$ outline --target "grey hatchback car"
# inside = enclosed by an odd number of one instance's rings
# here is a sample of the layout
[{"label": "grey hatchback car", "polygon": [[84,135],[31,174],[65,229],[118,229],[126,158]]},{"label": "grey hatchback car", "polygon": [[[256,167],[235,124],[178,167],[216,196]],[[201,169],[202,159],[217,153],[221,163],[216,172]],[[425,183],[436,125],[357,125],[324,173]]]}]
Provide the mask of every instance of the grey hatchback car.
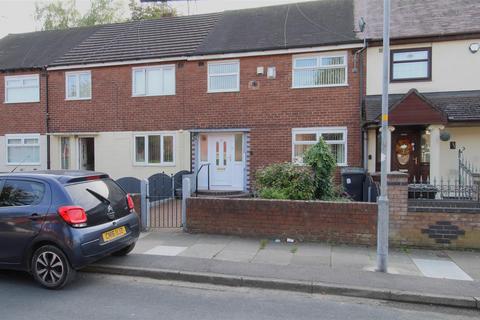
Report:
[{"label": "grey hatchback car", "polygon": [[36,281],[44,287],[51,289],[60,289],[73,279],[77,270],[108,255],[126,255],[133,249],[140,233],[140,223],[131,196],[106,174],[87,171],[36,171],[27,173],[16,173],[0,174],[0,269],[24,270],[31,273]]}]

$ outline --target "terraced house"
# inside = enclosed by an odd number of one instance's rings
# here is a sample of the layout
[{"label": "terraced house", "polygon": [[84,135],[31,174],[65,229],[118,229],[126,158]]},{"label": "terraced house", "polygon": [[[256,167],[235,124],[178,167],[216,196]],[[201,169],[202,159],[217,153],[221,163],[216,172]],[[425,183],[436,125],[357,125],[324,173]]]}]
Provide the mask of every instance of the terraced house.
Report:
[{"label": "terraced house", "polygon": [[20,164],[20,169],[50,168],[55,169],[93,169],[110,173],[114,177],[131,176],[146,177],[159,172],[173,173],[182,170],[197,171],[204,165],[199,177],[199,187],[226,190],[248,190],[253,171],[259,167],[273,162],[288,161],[302,162],[303,151],[321,135],[331,145],[340,166],[361,165],[360,108],[360,73],[356,70],[363,60],[355,53],[363,47],[363,41],[355,33],[353,0],[323,1],[192,16],[167,18],[59,31],[9,35],[0,42],[0,56],[5,100],[1,112],[5,116],[1,130],[3,144],[0,171],[7,171]]},{"label": "terraced house", "polygon": [[[199,189],[249,191],[255,170],[269,163],[291,161],[301,164],[304,151],[322,136],[331,147],[339,166],[362,166],[375,173],[380,155],[378,149],[378,125],[382,55],[380,51],[381,19],[381,1],[321,0],[311,2],[193,16],[175,17],[66,30],[10,35],[0,40],[0,94],[5,100],[0,106],[0,171],[48,168],[57,169],[91,169],[107,172],[116,178],[127,176],[146,177],[159,172],[173,173],[183,170],[199,172]],[[458,174],[457,158],[460,147],[476,165],[480,165],[480,152],[475,138],[480,132],[480,87],[473,70],[480,70],[480,53],[475,53],[475,44],[480,42],[479,23],[466,23],[478,20],[477,4],[470,0],[454,0],[439,6],[432,1],[393,3],[392,17],[391,112],[391,151],[388,155],[392,170],[404,170],[414,179]],[[358,24],[361,17],[367,22],[365,32],[360,32]],[[441,140],[449,134],[449,142]]]},{"label": "terraced house", "polygon": [[[401,171],[408,174],[410,182],[441,181],[452,185],[470,183],[471,174],[480,170],[480,82],[477,75],[480,70],[480,4],[476,1],[466,0],[444,1],[406,1],[392,1],[392,17],[389,100],[390,108],[389,152],[386,156],[390,171]],[[379,119],[381,111],[382,27],[382,0],[359,1],[356,7],[356,15],[366,17],[369,25],[365,32],[370,44],[367,50],[366,97],[364,102],[365,114],[364,125],[368,141],[364,166],[372,173],[380,170],[380,148]]]}]

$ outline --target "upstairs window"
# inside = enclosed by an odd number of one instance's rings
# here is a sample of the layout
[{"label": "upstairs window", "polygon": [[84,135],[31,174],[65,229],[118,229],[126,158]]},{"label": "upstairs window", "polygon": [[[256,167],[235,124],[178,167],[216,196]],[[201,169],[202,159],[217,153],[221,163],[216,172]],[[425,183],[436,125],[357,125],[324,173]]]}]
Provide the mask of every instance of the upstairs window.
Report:
[{"label": "upstairs window", "polygon": [[347,54],[333,55],[325,55],[314,55],[293,57],[293,88],[327,87],[347,85]]},{"label": "upstairs window", "polygon": [[174,150],[175,142],[174,135],[170,134],[150,134],[148,135],[136,135],[135,138],[135,155],[134,153],[135,164],[140,165],[174,165]]},{"label": "upstairs window", "polygon": [[347,128],[331,128],[325,127],[323,128],[311,128],[305,129],[301,128],[292,130],[293,138],[293,163],[303,164],[303,158],[305,153],[310,147],[318,142],[321,136],[327,145],[329,145],[338,165],[343,166],[347,165]]},{"label": "upstairs window", "polygon": [[132,86],[133,90],[133,96],[152,96],[175,95],[175,65],[165,65],[161,66],[138,68],[133,68],[133,82]]},{"label": "upstairs window", "polygon": [[234,92],[240,90],[240,61],[223,61],[219,62],[208,62],[208,92]]},{"label": "upstairs window", "polygon": [[5,76],[5,103],[19,103],[38,102],[40,101],[39,88],[39,74],[35,75],[9,76]]},{"label": "upstairs window", "polygon": [[410,49],[392,50],[391,55],[391,69],[390,76],[392,82],[397,81],[412,81],[431,80],[431,48],[420,48],[418,49]]},{"label": "upstairs window", "polygon": [[40,165],[40,135],[36,134],[29,135],[6,135],[6,145],[7,165]]},{"label": "upstairs window", "polygon": [[70,72],[66,73],[66,100],[80,100],[91,99],[91,71],[83,71],[81,72]]}]

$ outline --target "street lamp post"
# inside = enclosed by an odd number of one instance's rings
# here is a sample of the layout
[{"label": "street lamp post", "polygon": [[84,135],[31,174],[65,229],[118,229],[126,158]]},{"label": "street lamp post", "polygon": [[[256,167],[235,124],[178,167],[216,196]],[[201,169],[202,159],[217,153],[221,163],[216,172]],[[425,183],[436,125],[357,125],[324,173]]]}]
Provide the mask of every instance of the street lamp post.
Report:
[{"label": "street lamp post", "polygon": [[387,141],[388,119],[389,108],[388,104],[389,76],[390,58],[390,49],[389,45],[390,37],[390,0],[384,0],[383,38],[383,68],[382,91],[381,139],[381,194],[378,200],[378,212],[377,235],[377,271],[382,272],[387,272],[388,265],[389,215],[389,201],[387,193]]}]

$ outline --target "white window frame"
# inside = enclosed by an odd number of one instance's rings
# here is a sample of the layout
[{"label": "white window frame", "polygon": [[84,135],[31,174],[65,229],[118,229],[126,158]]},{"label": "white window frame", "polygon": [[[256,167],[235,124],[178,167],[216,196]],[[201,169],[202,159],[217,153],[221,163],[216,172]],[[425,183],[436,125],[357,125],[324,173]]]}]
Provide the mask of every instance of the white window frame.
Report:
[{"label": "white window frame", "polygon": [[[347,52],[332,52],[328,53],[322,53],[308,54],[294,55],[292,58],[292,89],[314,88],[333,87],[339,87],[348,86],[348,56]],[[338,68],[343,66],[345,69],[345,82],[340,84],[313,85],[311,86],[295,86],[295,70],[310,69],[329,69]],[[296,68],[295,63],[297,59],[309,59],[315,58],[317,61],[316,67],[304,67]],[[336,58],[339,57],[344,57],[344,64],[340,65],[335,65],[321,66],[321,58]]]},{"label": "white window frame", "polygon": [[[7,165],[28,166],[37,165],[41,165],[41,149],[40,134],[6,134],[5,137],[5,162]],[[38,147],[39,153],[39,162],[9,162],[8,155],[9,149],[7,148],[11,147],[15,147],[16,146],[33,146]],[[24,139],[37,139],[39,143],[35,144],[24,144]],[[8,141],[10,139],[21,139],[23,143],[19,144],[9,144]]]},{"label": "white window frame", "polygon": [[[5,91],[4,98],[4,103],[8,104],[21,103],[36,103],[40,102],[40,87],[39,74],[30,74],[28,75],[6,76],[4,78],[4,87]],[[37,88],[37,92],[36,99],[32,100],[12,101],[8,101],[8,81],[11,80],[25,80],[27,79],[32,80],[36,80],[36,86],[26,87],[21,86],[23,87],[21,88]]]},{"label": "white window frame", "polygon": [[[135,166],[176,166],[175,162],[176,158],[175,154],[176,152],[176,132],[148,132],[146,133],[138,133],[133,135],[133,162]],[[149,142],[149,136],[160,136],[160,163],[149,163],[149,152],[148,148]],[[164,136],[173,136],[173,157],[172,162],[163,162],[164,156],[163,158],[164,152]],[[137,144],[136,137],[143,137],[145,144],[144,157],[145,161],[139,163],[136,159]]]},{"label": "white window frame", "polygon": [[[66,72],[65,75],[65,100],[90,100],[92,97],[92,82],[91,71],[76,71],[72,72]],[[90,91],[88,97],[80,97],[80,75],[87,75],[89,76],[90,84]],[[68,82],[68,77],[70,76],[75,76],[76,80],[76,88],[77,96],[73,97],[68,96],[69,92],[68,87],[69,89]]]},{"label": "white window frame", "polygon": [[[142,67],[132,67],[132,97],[138,97],[161,96],[172,96],[176,95],[176,64],[170,64],[166,65],[161,65]],[[163,92],[159,94],[148,94],[148,83],[146,74],[148,70],[154,70],[156,69],[162,71],[162,78],[163,76],[163,69],[173,69],[173,93],[167,93]],[[143,94],[136,93],[136,83],[135,72],[138,71],[143,71],[144,78],[145,84],[145,93]],[[162,84],[162,90],[163,88],[163,82]]]},{"label": "white window frame", "polygon": [[[207,67],[207,81],[208,83],[207,92],[210,93],[235,92],[239,92],[240,90],[240,60],[236,59],[238,60],[230,60],[214,61],[208,62]],[[236,76],[236,87],[231,89],[212,89],[211,86],[211,79],[210,81],[211,76],[232,76],[232,75]],[[238,66],[238,72],[232,73],[222,73],[212,74],[210,71],[210,66],[214,65],[231,64],[235,62]]]},{"label": "white window frame", "polygon": [[[325,140],[326,144],[343,144],[345,152],[344,163],[337,163],[337,166],[348,166],[348,131],[347,127],[319,127],[315,128],[292,128],[292,162],[300,164],[304,163],[295,161],[295,152],[294,145],[313,145],[317,143],[321,134],[328,134],[343,133],[343,140],[339,140],[331,141]],[[296,141],[295,138],[296,134],[316,134],[316,141]]]}]

